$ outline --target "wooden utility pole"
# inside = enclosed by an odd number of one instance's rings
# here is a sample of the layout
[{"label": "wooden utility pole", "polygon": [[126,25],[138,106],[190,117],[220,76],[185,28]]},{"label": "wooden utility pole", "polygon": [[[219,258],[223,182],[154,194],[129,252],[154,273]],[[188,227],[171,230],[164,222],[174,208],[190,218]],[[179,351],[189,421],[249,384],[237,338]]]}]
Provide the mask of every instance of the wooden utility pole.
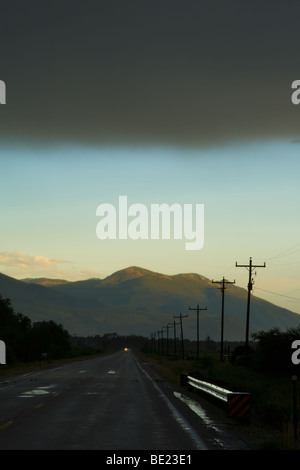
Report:
[{"label": "wooden utility pole", "polygon": [[158,329],[157,333],[158,337],[158,354],[160,354],[161,350],[160,336],[160,332]]},{"label": "wooden utility pole", "polygon": [[198,303],[197,308],[193,308],[189,307],[189,310],[196,310],[197,312],[197,359],[199,359],[199,311],[202,310],[207,310],[207,307],[203,308],[199,308],[199,304]]},{"label": "wooden utility pole", "polygon": [[248,292],[247,312],[246,329],[245,350],[245,362],[246,368],[248,365],[248,355],[249,333],[249,327],[250,309],[250,305],[251,293],[253,286],[254,280],[252,276],[252,273],[253,269],[261,267],[265,268],[266,267],[266,263],[263,264],[265,265],[253,265],[252,263],[252,259],[250,256],[249,264],[247,265],[238,265],[237,261],[236,263],[236,267],[244,267],[248,269],[249,271]]},{"label": "wooden utility pole", "polygon": [[163,330],[161,330],[161,355],[165,354],[164,353],[164,346],[163,335],[165,331]]},{"label": "wooden utility pole", "polygon": [[188,317],[188,315],[182,315],[180,312],[180,315],[176,317],[175,315],[173,318],[179,318],[180,320],[181,332],[181,336],[182,352],[182,357],[184,360],[184,346],[183,333],[183,329],[182,318]]},{"label": "wooden utility pole", "polygon": [[235,280],[232,282],[225,280],[223,276],[223,278],[222,281],[216,281],[212,280],[212,283],[216,283],[221,285],[222,286],[218,288],[222,290],[222,304],[221,323],[221,338],[220,357],[220,361],[223,361],[223,351],[224,331],[224,305],[225,289],[227,288],[227,284],[235,284]]},{"label": "wooden utility pole", "polygon": [[174,355],[176,358],[176,324],[180,324],[178,323],[176,323],[175,319],[173,323],[169,323],[169,325],[174,327]]},{"label": "wooden utility pole", "polygon": [[170,327],[170,326],[168,323],[166,326],[162,326],[162,328],[166,328],[166,333],[167,333],[166,338],[167,344],[166,351],[167,357],[169,354],[169,336],[168,331]]}]

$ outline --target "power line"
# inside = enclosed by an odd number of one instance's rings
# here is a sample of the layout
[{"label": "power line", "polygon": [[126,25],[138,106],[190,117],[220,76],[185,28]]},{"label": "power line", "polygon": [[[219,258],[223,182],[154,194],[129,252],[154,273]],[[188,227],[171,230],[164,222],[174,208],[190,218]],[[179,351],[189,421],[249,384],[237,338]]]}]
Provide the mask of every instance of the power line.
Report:
[{"label": "power line", "polygon": [[[297,298],[282,294],[276,293],[271,291],[256,287],[256,290],[260,290],[265,292],[279,296],[287,298],[294,300],[296,300],[300,301],[300,298]],[[298,290],[297,288],[296,290]]]},{"label": "power line", "polygon": [[300,261],[296,261],[298,262],[281,263],[268,263],[271,264],[273,266],[289,266],[293,265],[300,264]]},{"label": "power line", "polygon": [[[300,243],[298,243],[296,244],[284,251],[279,253],[278,254],[273,256],[274,257],[267,258],[267,261],[281,257],[286,256],[288,256],[298,251],[300,251],[300,249],[295,250],[293,249],[300,245]],[[294,250],[292,253],[291,250]]]}]

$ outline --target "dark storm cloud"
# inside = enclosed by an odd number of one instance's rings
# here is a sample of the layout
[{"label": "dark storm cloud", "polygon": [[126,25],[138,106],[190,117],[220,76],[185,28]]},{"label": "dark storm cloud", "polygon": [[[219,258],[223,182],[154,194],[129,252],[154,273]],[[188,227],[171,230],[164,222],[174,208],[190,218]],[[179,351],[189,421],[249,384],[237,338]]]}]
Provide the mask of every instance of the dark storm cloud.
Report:
[{"label": "dark storm cloud", "polygon": [[199,144],[220,143],[229,140],[293,136],[299,136],[300,124],[300,108],[291,104],[291,82],[300,78],[298,55],[300,48],[299,21],[300,5],[298,1],[155,0],[83,1],[74,0],[26,1],[1,1],[1,79],[5,81],[7,89],[7,104],[0,108],[0,136],[9,138],[13,137],[40,140],[64,140],[95,143],[104,142]]}]

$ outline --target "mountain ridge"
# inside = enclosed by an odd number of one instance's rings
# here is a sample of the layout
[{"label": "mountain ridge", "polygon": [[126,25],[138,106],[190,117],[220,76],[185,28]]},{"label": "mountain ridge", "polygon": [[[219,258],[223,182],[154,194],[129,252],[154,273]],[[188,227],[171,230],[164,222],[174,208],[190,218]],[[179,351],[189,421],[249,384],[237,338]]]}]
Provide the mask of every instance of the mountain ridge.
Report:
[{"label": "mountain ridge", "polygon": [[[196,339],[195,322],[196,313],[189,310],[198,306],[208,309],[200,312],[200,339],[207,337],[218,340],[220,335],[221,309],[222,296],[220,290],[206,277],[196,273],[181,273],[173,275],[162,274],[135,266],[131,266],[115,272],[103,279],[95,278],[78,281],[54,280],[44,278],[17,280],[0,273],[0,294],[11,299],[13,308],[27,316],[33,321],[53,320],[63,325],[70,333],[85,336],[115,332],[119,334],[137,334],[149,337],[152,332],[160,329],[169,322],[174,322],[174,317],[181,313],[188,316],[184,321],[184,335],[190,339]],[[300,315],[251,295],[250,332],[274,328],[285,329],[298,326],[300,322]],[[226,290],[225,303],[224,340],[244,340],[247,302],[247,290],[231,284]]]},{"label": "mountain ridge", "polygon": [[63,284],[71,282],[63,279],[45,278],[43,277],[41,278],[27,278],[19,279],[22,281],[31,284],[37,284],[45,286],[61,284]]}]

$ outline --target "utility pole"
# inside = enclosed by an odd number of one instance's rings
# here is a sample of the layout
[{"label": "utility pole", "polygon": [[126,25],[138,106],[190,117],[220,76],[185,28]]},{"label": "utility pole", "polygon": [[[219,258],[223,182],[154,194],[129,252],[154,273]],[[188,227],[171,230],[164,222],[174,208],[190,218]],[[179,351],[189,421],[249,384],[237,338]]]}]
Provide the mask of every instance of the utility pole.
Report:
[{"label": "utility pole", "polygon": [[151,333],[150,346],[150,351],[152,354],[154,349],[153,338],[153,333]]},{"label": "utility pole", "polygon": [[188,315],[182,315],[180,312],[180,315],[176,317],[175,315],[173,318],[178,318],[180,319],[181,331],[181,336],[182,352],[182,356],[184,360],[184,346],[183,333],[183,329],[182,318],[188,317]]},{"label": "utility pole", "polygon": [[168,331],[170,327],[170,326],[168,323],[166,326],[162,326],[162,328],[166,328],[166,332],[167,334],[166,338],[167,344],[166,351],[167,357],[169,354],[169,336]]},{"label": "utility pole", "polygon": [[160,337],[160,332],[158,329],[157,333],[158,337],[158,353],[159,355],[161,350]]},{"label": "utility pole", "polygon": [[156,353],[156,332],[154,332],[153,335],[153,352]]},{"label": "utility pole", "polygon": [[163,341],[164,337],[163,339],[163,333],[166,331],[162,330],[161,331],[161,355],[165,354],[164,353],[164,343]]},{"label": "utility pole", "polygon": [[245,362],[246,368],[248,365],[248,352],[249,332],[249,328],[250,308],[250,303],[251,293],[253,286],[254,280],[252,276],[252,270],[255,268],[263,267],[263,268],[267,267],[265,262],[264,265],[253,265],[252,263],[252,259],[250,256],[249,264],[247,265],[238,265],[237,261],[236,263],[236,267],[244,267],[248,269],[249,271],[248,292],[247,313],[246,329],[245,350]]},{"label": "utility pole", "polygon": [[176,323],[176,321],[173,322],[168,324],[170,325],[170,326],[174,328],[174,355],[176,358],[176,324],[178,324],[180,323]]},{"label": "utility pole", "polygon": [[199,304],[198,303],[197,308],[190,308],[189,306],[189,310],[196,310],[197,312],[197,359],[199,359],[199,311],[202,310],[207,310],[207,307],[203,308],[199,308]]},{"label": "utility pole", "polygon": [[235,284],[235,280],[232,282],[227,280],[223,277],[222,281],[216,281],[212,280],[212,283],[216,283],[221,285],[222,286],[218,288],[222,290],[222,305],[221,324],[221,338],[220,357],[220,361],[223,361],[223,350],[224,330],[224,305],[225,289],[227,288],[227,284]]}]

